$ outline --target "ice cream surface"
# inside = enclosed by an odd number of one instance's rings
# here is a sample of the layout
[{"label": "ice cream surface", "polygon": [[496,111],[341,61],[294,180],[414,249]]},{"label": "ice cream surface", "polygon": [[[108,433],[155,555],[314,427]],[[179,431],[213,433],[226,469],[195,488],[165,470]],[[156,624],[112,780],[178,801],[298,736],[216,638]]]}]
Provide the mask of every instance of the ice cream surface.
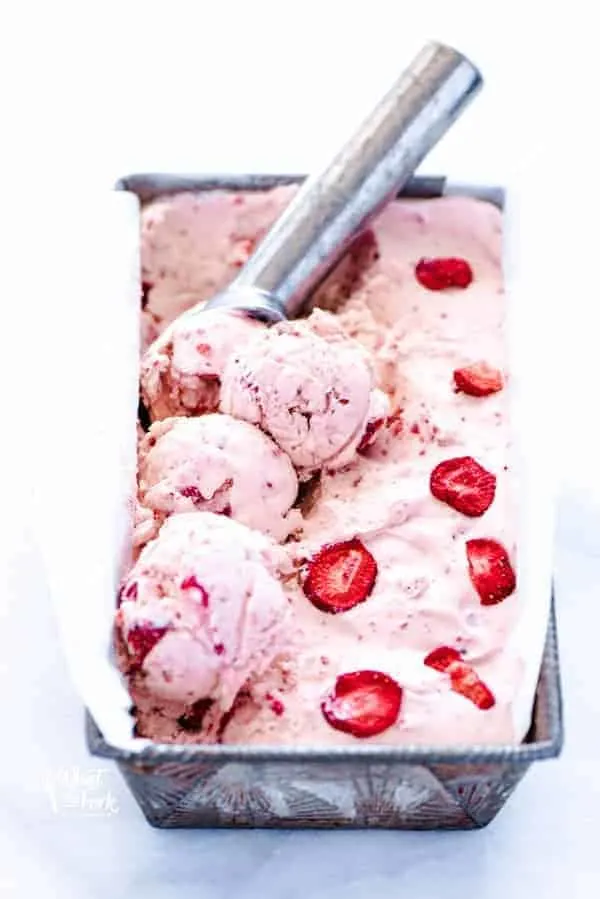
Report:
[{"label": "ice cream surface", "polygon": [[303,322],[286,322],[274,326],[230,356],[223,374],[221,397],[221,411],[261,426],[289,456],[296,467],[305,472],[312,472],[326,466],[331,469],[342,467],[353,458],[367,426],[374,382],[370,366],[360,347],[346,338],[332,341],[320,336]]},{"label": "ice cream surface", "polygon": [[268,538],[224,516],[205,512],[176,514],[166,521],[156,538],[145,547],[121,588],[121,600],[116,619],[122,667],[129,679],[132,695],[150,696],[155,703],[163,701],[189,709],[199,701],[212,701],[224,713],[230,709],[239,691],[250,678],[261,674],[285,646],[288,603],[281,584],[276,576],[278,561],[277,548]]},{"label": "ice cream surface", "polygon": [[143,348],[180,314],[198,302],[208,299],[228,284],[251,254],[254,247],[288,203],[296,190],[294,185],[267,191],[235,193],[216,191],[201,193],[184,192],[160,199],[143,207],[141,223],[141,255],[143,294]]},{"label": "ice cream surface", "polygon": [[[140,445],[138,465],[138,493],[140,506],[150,511],[157,530],[167,516],[177,512],[206,511],[224,514],[277,540],[284,540],[301,522],[301,515],[289,512],[298,494],[298,479],[288,456],[265,434],[253,425],[222,414],[208,414],[191,418],[170,418],[154,423]],[[147,520],[141,520],[141,528],[147,528]]]},{"label": "ice cream surface", "polygon": [[[167,742],[217,740],[231,744],[352,745],[360,741],[388,744],[492,744],[515,742],[513,707],[524,664],[509,642],[520,613],[516,568],[516,484],[512,468],[509,412],[510,380],[506,350],[506,308],[501,265],[502,217],[497,207],[473,199],[455,198],[396,201],[387,207],[315,298],[334,315],[318,310],[308,320],[279,326],[237,341],[221,373],[220,411],[261,428],[289,456],[301,479],[314,475],[301,489],[302,528],[278,550],[287,554],[290,571],[277,578],[290,606],[287,648],[247,679],[225,718],[207,714],[201,727],[184,727],[187,713],[162,701],[159,718],[136,700],[143,733]],[[230,276],[232,207],[242,209],[251,195],[215,193],[209,204],[194,207],[195,234],[210,228],[212,282],[219,288]],[[172,309],[198,274],[189,243],[173,234],[169,252],[178,275],[162,279],[154,300]],[[251,226],[258,232],[269,227],[282,194],[265,192]],[[184,201],[166,198],[146,214],[169,218]],[[142,259],[157,258],[144,229]]]}]

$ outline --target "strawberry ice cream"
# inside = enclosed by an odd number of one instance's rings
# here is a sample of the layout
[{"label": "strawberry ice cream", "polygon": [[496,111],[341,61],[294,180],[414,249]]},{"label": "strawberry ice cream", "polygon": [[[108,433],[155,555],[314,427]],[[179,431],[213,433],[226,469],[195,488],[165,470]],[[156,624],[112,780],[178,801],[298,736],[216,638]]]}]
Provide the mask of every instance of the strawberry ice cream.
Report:
[{"label": "strawberry ice cream", "polygon": [[[142,298],[141,345],[143,351],[179,315],[197,303],[207,300],[229,284],[250,256],[254,248],[289,203],[298,189],[296,185],[288,185],[265,191],[181,193],[155,201],[142,208],[141,227]],[[335,308],[348,297],[362,267],[376,250],[372,231],[367,231],[357,237],[349,251],[318,289],[314,298],[325,308]]]},{"label": "strawberry ice cream", "polygon": [[180,314],[198,302],[207,300],[230,282],[250,255],[253,248],[287,205],[297,188],[290,185],[269,191],[243,192],[180,193],[151,203],[142,209],[141,230],[141,256],[143,289],[142,332],[142,345],[144,349]]},{"label": "strawberry ice cream", "polygon": [[156,705],[165,702],[190,707],[199,700],[212,700],[223,713],[229,710],[241,687],[250,679],[263,673],[285,647],[288,604],[282,587],[275,575],[277,568],[276,547],[265,537],[228,518],[205,512],[174,515],[163,526],[157,538],[146,546],[121,588],[121,601],[116,620],[122,667],[129,680],[132,693],[150,696]]},{"label": "strawberry ice cream", "polygon": [[[301,522],[301,515],[289,512],[298,494],[298,480],[290,460],[267,435],[252,425],[221,414],[208,414],[194,418],[170,418],[153,424],[140,446],[138,465],[138,494],[140,506],[150,511],[156,528],[172,513],[199,510],[225,514],[252,528],[283,541]],[[140,526],[146,530],[148,521],[142,519]]]},{"label": "strawberry ice cream", "polygon": [[217,410],[219,404],[221,379],[225,365],[234,348],[246,343],[264,328],[258,322],[241,314],[216,310],[188,312],[167,328],[142,356],[140,379],[142,398],[152,420],[157,420],[176,415],[196,415]]},{"label": "strawberry ice cream", "polygon": [[394,409],[353,463],[340,472],[323,471],[305,517],[303,540],[292,548],[298,569],[298,583],[288,582],[294,620],[295,647],[286,689],[277,693],[286,711],[276,723],[264,694],[274,692],[267,680],[231,721],[222,737],[225,742],[301,743],[304,732],[317,744],[351,744],[358,739],[387,744],[501,743],[515,740],[511,707],[524,662],[507,648],[519,611],[515,577],[515,512],[511,497],[510,440],[504,333],[505,301],[500,267],[501,217],[497,209],[474,200],[451,199],[394,203],[381,216],[374,229],[380,258],[371,262],[336,319],[373,354],[380,386],[386,388]]},{"label": "strawberry ice cream", "polygon": [[304,322],[287,322],[273,326],[257,339],[248,343],[232,355],[226,365],[222,380],[221,410],[234,416],[258,425],[269,434],[289,456],[296,467],[304,472],[312,472],[324,466],[332,469],[341,467],[351,461],[366,429],[374,384],[370,364],[359,346],[348,339],[331,341],[319,336]]},{"label": "strawberry ice cream", "polygon": [[[219,399],[222,419],[235,419],[285,452],[303,483],[295,504],[290,478],[288,495],[267,513],[259,483],[245,532],[268,542],[259,529],[287,542],[274,550],[286,556],[288,569],[271,566],[267,574],[286,597],[289,616],[285,642],[263,654],[243,680],[214,665],[206,677],[183,668],[164,690],[157,675],[129,674],[139,732],[158,741],[297,745],[416,744],[496,744],[516,741],[513,710],[525,663],[510,642],[521,613],[516,575],[516,510],[510,452],[509,391],[505,335],[506,306],[501,271],[501,213],[491,204],[463,198],[392,202],[314,298],[334,315],[318,310],[308,319],[236,336],[217,375],[220,383],[208,404],[193,404],[179,415],[197,415]],[[177,424],[169,425],[153,466],[150,446],[140,454],[140,508],[156,485],[167,507],[183,470],[205,476],[202,450],[190,442],[178,450]],[[219,247],[211,243],[212,280],[217,288],[230,277],[231,223],[236,200],[216,193],[210,203],[194,205],[194,228],[219,235]],[[172,231],[169,252],[176,273],[162,279],[155,302],[197,277],[189,245]],[[244,450],[238,443],[220,457],[220,483],[242,479]],[[201,512],[173,515],[139,559],[138,566],[180,519],[204,518],[242,528],[235,521]],[[139,609],[139,598],[127,597],[128,579],[118,618],[125,645],[136,656],[123,607]],[[157,584],[149,579],[145,602],[152,608],[162,602]],[[162,200],[157,211],[167,220],[170,203],[191,207],[196,200]],[[277,528],[302,508],[301,527],[291,532]],[[263,193],[264,229],[272,222],[271,192]],[[153,665],[164,635],[143,662],[144,671]],[[232,485],[222,511],[233,511]],[[204,420],[189,418],[189,435]],[[224,689],[229,713],[219,711]],[[148,617],[155,627],[164,627],[163,619]],[[264,469],[258,461],[254,468],[259,481]],[[231,599],[234,618],[240,600]],[[181,511],[177,502],[164,513]],[[252,228],[262,230],[257,213]]]}]

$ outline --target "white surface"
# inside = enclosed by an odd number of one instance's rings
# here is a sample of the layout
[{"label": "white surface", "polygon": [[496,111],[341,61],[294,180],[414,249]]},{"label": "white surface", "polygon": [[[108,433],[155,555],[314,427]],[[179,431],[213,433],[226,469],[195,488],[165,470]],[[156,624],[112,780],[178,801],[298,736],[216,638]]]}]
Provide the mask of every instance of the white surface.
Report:
[{"label": "white surface", "polygon": [[[591,182],[584,191],[559,189],[540,219],[540,245],[547,245],[545,286],[532,299],[540,310],[540,342],[555,348],[558,380],[545,400],[554,404],[563,475],[556,557],[557,586],[566,707],[567,746],[561,759],[532,768],[500,817],[485,831],[469,834],[160,832],[148,828],[115,769],[88,757],[83,742],[80,711],[59,656],[33,529],[31,494],[40,475],[39,451],[61,436],[52,417],[52,299],[61,289],[61,271],[78,272],[82,237],[70,214],[79,203],[58,194],[59,180],[47,180],[50,173],[82,175],[100,187],[124,170],[144,168],[294,169],[314,167],[347,130],[426,36],[454,40],[477,59],[488,75],[488,89],[428,163],[427,170],[497,180],[529,159],[532,191],[545,181],[556,185],[572,166],[579,174],[598,169],[583,79],[589,30],[572,1],[567,22],[545,10],[543,24],[508,14],[525,4],[435,4],[401,22],[401,5],[371,0],[366,8],[334,3],[279,4],[271,30],[283,35],[270,56],[263,54],[256,23],[269,4],[195,3],[197,22],[189,22],[191,4],[152,5],[132,2],[74,10],[59,1],[34,12],[26,2],[14,7],[3,65],[10,65],[12,92],[3,112],[5,131],[19,139],[4,145],[6,179],[1,225],[3,302],[14,304],[4,328],[0,372],[3,387],[2,504],[0,555],[0,698],[5,722],[0,753],[0,897],[106,897],[251,897],[355,899],[401,896],[491,899],[596,895],[600,887],[597,835],[600,824],[598,750],[600,714],[596,664],[600,608],[595,591],[600,572],[600,480],[596,475],[597,391],[599,380],[596,215],[586,216],[590,198],[598,209],[599,192]],[[564,56],[552,66],[548,93],[536,96],[542,75],[524,51],[533,35],[547,42],[537,53],[538,64],[550,62],[553,37]],[[572,99],[565,129],[546,129],[553,118],[562,121],[567,85],[580,90]],[[94,338],[94,321],[81,316],[76,339]],[[334,41],[333,20],[344,9],[342,35]],[[104,815],[86,816],[93,799],[102,803]],[[332,113],[329,105],[344,87],[346,100]],[[93,481],[82,482],[93,515]],[[171,23],[184,22],[182,39],[176,43]],[[81,281],[82,305],[86,301],[87,274]],[[18,176],[36,174],[23,189]],[[54,520],[60,529],[60,498]],[[75,417],[93,411],[76,407]]]}]

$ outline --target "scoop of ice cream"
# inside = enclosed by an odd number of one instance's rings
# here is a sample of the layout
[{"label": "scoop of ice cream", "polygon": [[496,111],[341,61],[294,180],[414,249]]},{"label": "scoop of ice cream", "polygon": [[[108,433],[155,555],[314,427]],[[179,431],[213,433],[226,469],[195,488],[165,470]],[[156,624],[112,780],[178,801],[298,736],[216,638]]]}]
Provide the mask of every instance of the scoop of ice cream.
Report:
[{"label": "scoop of ice cream", "polygon": [[223,414],[208,414],[197,418],[170,418],[153,424],[140,446],[138,467],[139,501],[143,508],[152,510],[159,523],[172,513],[199,510],[221,513],[280,540],[284,539],[302,522],[299,513],[289,514],[298,492],[298,479],[289,458],[270,438],[255,426]]},{"label": "scoop of ice cream", "polygon": [[373,380],[367,358],[362,349],[351,340],[329,340],[319,336],[307,324],[286,322],[275,326],[231,355],[224,369],[221,393],[221,409],[235,417],[257,424],[287,453],[297,468],[309,473],[323,466],[339,468],[351,461],[364,432],[368,416]]},{"label": "scoop of ice cream", "polygon": [[190,312],[173,323],[144,354],[141,361],[140,381],[143,400],[153,421],[177,415],[190,416],[218,410],[222,373],[229,356],[259,333],[264,326],[258,322],[240,314],[216,310]]},{"label": "scoop of ice cream", "polygon": [[275,574],[280,549],[266,537],[228,518],[207,512],[173,515],[165,522],[157,538],[145,547],[120,590],[121,603],[116,616],[116,636],[121,648],[120,663],[133,687],[142,688],[159,700],[192,703],[200,699],[212,699],[225,711],[230,708],[239,690],[250,678],[262,674],[285,648],[288,605],[282,587]]}]

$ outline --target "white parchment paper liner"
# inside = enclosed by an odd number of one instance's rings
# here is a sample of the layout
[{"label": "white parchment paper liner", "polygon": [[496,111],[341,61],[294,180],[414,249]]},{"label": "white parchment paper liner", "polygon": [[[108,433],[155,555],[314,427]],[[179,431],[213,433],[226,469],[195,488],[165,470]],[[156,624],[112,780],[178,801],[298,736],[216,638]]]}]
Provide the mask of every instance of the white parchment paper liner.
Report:
[{"label": "white parchment paper liner", "polygon": [[[63,648],[75,688],[109,743],[125,749],[149,742],[133,736],[129,696],[111,659],[110,638],[118,578],[127,558],[135,468],[139,323],[139,287],[138,206],[134,196],[116,192],[89,202],[78,225],[87,242],[61,293],[53,298],[55,320],[69,325],[56,328],[53,338],[54,367],[48,377],[53,407],[45,415],[50,439],[40,468],[36,512],[40,543]],[[552,366],[549,344],[540,330],[540,305],[552,295],[551,284],[544,284],[549,248],[540,237],[539,225],[546,200],[531,183],[509,185],[505,221],[505,275],[508,296],[515,469],[520,486],[517,577],[522,612],[510,642],[523,659],[525,670],[513,707],[516,734],[522,739],[529,728],[548,621],[551,591],[555,461],[552,451],[552,392],[549,379]]]}]

